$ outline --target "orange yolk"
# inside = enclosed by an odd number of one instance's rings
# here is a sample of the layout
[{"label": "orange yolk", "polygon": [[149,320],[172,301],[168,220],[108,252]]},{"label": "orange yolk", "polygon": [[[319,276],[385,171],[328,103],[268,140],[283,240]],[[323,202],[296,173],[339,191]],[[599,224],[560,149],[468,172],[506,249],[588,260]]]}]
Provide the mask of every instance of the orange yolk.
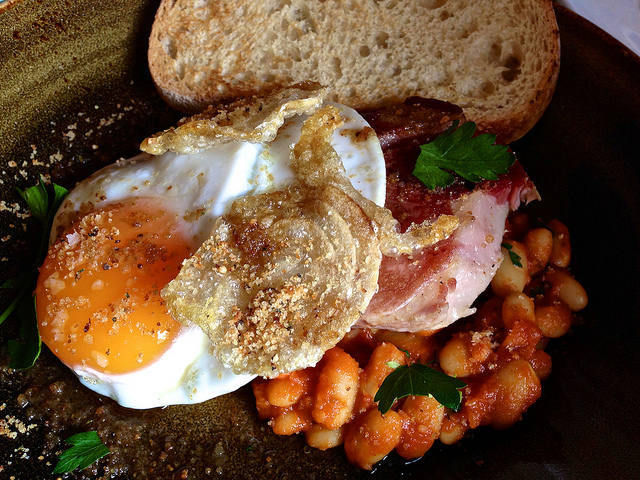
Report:
[{"label": "orange yolk", "polygon": [[183,259],[192,253],[192,245],[176,220],[176,213],[161,206],[157,199],[134,199],[112,205],[86,215],[51,247],[40,270],[36,292],[37,314],[42,341],[69,367],[88,367],[107,374],[133,372],[151,363],[167,349],[182,326],[170,317],[159,291],[178,274]]}]

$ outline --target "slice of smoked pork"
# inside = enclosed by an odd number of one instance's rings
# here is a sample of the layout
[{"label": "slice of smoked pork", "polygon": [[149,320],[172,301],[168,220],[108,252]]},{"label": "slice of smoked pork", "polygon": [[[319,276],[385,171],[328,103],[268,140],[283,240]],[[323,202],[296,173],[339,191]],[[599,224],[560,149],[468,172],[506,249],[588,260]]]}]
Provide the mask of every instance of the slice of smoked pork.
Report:
[{"label": "slice of smoked pork", "polygon": [[508,173],[496,180],[473,184],[458,180],[450,187],[430,191],[412,174],[421,144],[427,143],[444,131],[456,120],[463,122],[464,117],[459,107],[439,101],[411,98],[404,105],[388,107],[363,114],[380,137],[387,165],[387,182],[386,205],[400,222],[404,231],[412,224],[434,219],[441,214],[454,214],[460,219],[460,225],[450,238],[408,256],[383,257],[378,284],[378,291],[355,326],[401,331],[436,331],[473,312],[472,305],[479,294],[486,289],[502,260],[501,245],[507,215],[511,209],[517,209],[521,202],[527,202],[539,198],[537,191],[519,163],[514,164]]}]

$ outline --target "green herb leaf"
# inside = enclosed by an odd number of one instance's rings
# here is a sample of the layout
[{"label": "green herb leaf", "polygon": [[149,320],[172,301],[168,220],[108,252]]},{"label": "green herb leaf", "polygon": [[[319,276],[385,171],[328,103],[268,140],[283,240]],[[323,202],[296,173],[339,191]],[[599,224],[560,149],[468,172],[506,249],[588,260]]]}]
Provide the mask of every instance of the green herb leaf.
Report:
[{"label": "green herb leaf", "polygon": [[38,184],[23,191],[17,188],[19,194],[27,204],[32,215],[42,223],[46,222],[48,215],[49,194],[41,177]]},{"label": "green herb leaf", "polygon": [[37,321],[35,313],[35,300],[33,297],[30,302],[26,299],[30,298],[26,295],[18,307],[17,314],[21,318],[20,333],[20,340],[9,339],[8,344],[8,349],[10,356],[10,368],[17,369],[26,369],[32,367],[40,354],[42,345],[41,338],[39,334]]},{"label": "green herb leaf", "polygon": [[388,361],[390,362],[386,362],[386,364],[389,368],[396,369],[400,366],[401,366],[401,364],[395,361]]},{"label": "green herb leaf", "polygon": [[69,190],[53,183],[51,194],[47,189],[41,177],[37,184],[24,190],[17,189],[18,193],[27,204],[33,216],[42,223],[43,231],[37,253],[34,257],[34,263],[21,274],[3,283],[0,288],[11,288],[17,290],[16,295],[11,303],[0,315],[0,325],[15,312],[20,318],[20,340],[9,340],[8,347],[11,358],[10,367],[15,368],[29,368],[39,356],[41,349],[41,341],[38,333],[33,292],[37,280],[38,268],[47,252],[49,234],[54,216]]},{"label": "green herb leaf", "polygon": [[12,289],[19,288],[25,281],[28,277],[28,273],[23,273],[7,280],[0,286],[0,288],[5,289]]},{"label": "green herb leaf", "polygon": [[443,405],[457,411],[462,400],[461,388],[466,388],[466,384],[457,378],[451,377],[442,372],[433,369],[425,365],[416,363],[409,366],[399,366],[386,377],[375,396],[374,401],[378,402],[378,408],[383,414],[389,411],[396,400],[410,395],[431,396]]},{"label": "green herb leaf", "polygon": [[444,188],[454,182],[455,174],[476,183],[484,179],[496,180],[499,174],[506,173],[511,165],[515,162],[515,155],[509,151],[507,146],[495,144],[496,136],[491,134],[482,134],[474,137],[476,126],[474,122],[467,122],[460,126],[457,120],[453,125],[431,142],[422,146],[413,174],[431,190],[439,186]]},{"label": "green herb leaf", "polygon": [[26,286],[28,286],[31,280],[31,272],[25,272],[4,282],[0,287],[4,289],[16,289],[19,291],[16,296],[0,315],[0,325],[6,320],[21,303],[26,291]]},{"label": "green herb leaf", "polygon": [[513,246],[510,244],[505,242],[500,245],[507,250],[508,250],[510,259],[513,265],[522,268],[521,258],[517,253],[513,251]]},{"label": "green herb leaf", "polygon": [[64,441],[72,447],[63,452],[59,457],[58,462],[52,474],[67,473],[77,469],[83,469],[87,467],[110,452],[108,448],[102,442],[96,431],[90,431],[73,435]]}]

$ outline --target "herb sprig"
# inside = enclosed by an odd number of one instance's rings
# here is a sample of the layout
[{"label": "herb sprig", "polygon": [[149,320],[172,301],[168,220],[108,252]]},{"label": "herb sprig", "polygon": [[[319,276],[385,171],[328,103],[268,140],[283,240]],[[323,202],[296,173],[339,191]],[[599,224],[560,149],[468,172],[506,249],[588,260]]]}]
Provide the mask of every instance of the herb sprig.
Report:
[{"label": "herb sprig", "polygon": [[476,124],[472,122],[467,122],[458,127],[460,121],[456,121],[448,129],[431,142],[422,146],[413,174],[432,191],[437,187],[445,187],[452,184],[455,179],[455,175],[476,183],[484,179],[491,180],[496,180],[499,174],[506,173],[511,165],[515,162],[515,155],[509,150],[507,146],[495,144],[496,136],[491,134],[482,134],[475,136]]},{"label": "herb sprig", "polygon": [[96,431],[89,431],[76,434],[69,437],[64,441],[72,446],[60,454],[57,464],[52,473],[54,474],[67,473],[77,469],[81,470],[89,466],[102,457],[110,453],[110,450],[103,443]]},{"label": "herb sprig", "polygon": [[521,262],[522,258],[514,251],[513,250],[513,245],[509,243],[505,242],[504,242],[500,245],[508,251],[509,255],[511,261],[514,266],[522,268],[523,267]]},{"label": "herb sprig", "polygon": [[41,349],[41,340],[38,332],[33,293],[37,279],[38,267],[46,255],[49,234],[55,213],[68,192],[66,188],[54,184],[50,193],[41,178],[37,184],[24,190],[17,189],[19,194],[26,203],[33,216],[42,224],[43,232],[33,264],[18,276],[10,279],[3,283],[0,288],[14,289],[18,292],[9,306],[0,315],[0,325],[14,313],[20,318],[19,340],[10,339],[8,343],[8,349],[10,356],[10,367],[16,369],[30,368],[39,356]]},{"label": "herb sprig", "polygon": [[396,400],[411,395],[426,396],[430,395],[443,405],[456,411],[459,409],[462,399],[462,394],[460,390],[468,386],[462,381],[425,365],[417,363],[406,366],[395,363],[388,366],[397,368],[386,377],[375,396],[373,401],[378,402],[378,408],[382,414],[387,413]]}]

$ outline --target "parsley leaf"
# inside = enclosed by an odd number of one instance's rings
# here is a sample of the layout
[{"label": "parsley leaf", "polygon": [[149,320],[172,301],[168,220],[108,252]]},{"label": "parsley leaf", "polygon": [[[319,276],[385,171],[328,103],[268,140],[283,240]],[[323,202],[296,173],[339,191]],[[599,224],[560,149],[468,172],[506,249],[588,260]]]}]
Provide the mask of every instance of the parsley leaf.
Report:
[{"label": "parsley leaf", "polygon": [[513,265],[522,268],[521,257],[517,253],[513,251],[513,246],[510,244],[505,242],[500,245],[508,251],[510,259]]},{"label": "parsley leaf", "polygon": [[27,204],[32,215],[42,223],[46,222],[48,206],[48,192],[41,178],[38,183],[38,184],[23,191],[17,188],[19,194]]},{"label": "parsley leaf", "polygon": [[59,457],[58,462],[52,474],[67,473],[77,469],[83,469],[87,467],[110,452],[110,451],[102,442],[96,431],[90,431],[73,435],[64,441],[72,447],[63,452]]},{"label": "parsley leaf", "polygon": [[455,179],[454,174],[476,183],[484,179],[496,180],[499,174],[506,173],[511,165],[515,162],[515,155],[509,151],[507,146],[495,144],[496,136],[491,134],[482,134],[474,137],[476,126],[474,122],[466,122],[458,128],[459,121],[455,121],[453,125],[431,142],[422,146],[413,174],[431,190],[439,186],[445,187],[451,184]]},{"label": "parsley leaf", "polygon": [[25,285],[29,284],[30,280],[30,275],[28,271],[4,282],[0,287],[4,289],[15,289],[20,290],[18,294],[4,311],[0,315],[0,325],[6,320],[21,303],[23,295],[23,290],[25,289]]},{"label": "parsley leaf", "polygon": [[[35,362],[40,355],[42,343],[37,324],[35,304],[26,300],[19,304],[16,314],[21,318],[20,333],[20,340],[9,339],[8,344],[8,349],[10,357],[10,368],[17,369],[26,369],[32,367]],[[32,296],[33,303],[36,300]]]},{"label": "parsley leaf", "polygon": [[15,312],[21,321],[20,330],[20,340],[10,340],[8,346],[11,358],[10,367],[18,369],[29,368],[39,356],[41,348],[41,340],[37,328],[33,291],[37,280],[38,268],[47,252],[49,234],[54,216],[69,190],[54,183],[50,194],[41,177],[37,184],[24,190],[17,189],[18,193],[26,203],[33,216],[43,225],[43,231],[37,253],[34,257],[34,263],[18,276],[4,282],[0,287],[17,290],[16,296],[6,309],[0,315],[0,325]]},{"label": "parsley leaf", "polygon": [[396,369],[400,366],[401,366],[401,364],[395,361],[388,361],[390,362],[386,362],[386,364],[389,368]]},{"label": "parsley leaf", "polygon": [[444,406],[457,411],[460,406],[462,399],[461,389],[466,387],[465,383],[460,380],[422,364],[416,363],[408,366],[399,366],[386,377],[375,396],[373,401],[378,402],[378,408],[383,414],[389,411],[396,400],[410,395],[429,396],[433,397]]}]

